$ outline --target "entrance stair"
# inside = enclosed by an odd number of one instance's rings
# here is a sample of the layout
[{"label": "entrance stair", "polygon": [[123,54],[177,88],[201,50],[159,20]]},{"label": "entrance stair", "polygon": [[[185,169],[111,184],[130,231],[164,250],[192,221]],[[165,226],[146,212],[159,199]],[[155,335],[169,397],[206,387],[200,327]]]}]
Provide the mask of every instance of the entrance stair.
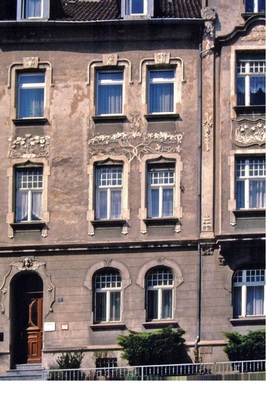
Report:
[{"label": "entrance stair", "polygon": [[36,381],[43,380],[43,368],[41,364],[17,364],[14,369],[8,370],[4,376],[0,376],[0,380],[5,380],[12,381],[10,380],[23,381],[29,381],[27,380]]}]

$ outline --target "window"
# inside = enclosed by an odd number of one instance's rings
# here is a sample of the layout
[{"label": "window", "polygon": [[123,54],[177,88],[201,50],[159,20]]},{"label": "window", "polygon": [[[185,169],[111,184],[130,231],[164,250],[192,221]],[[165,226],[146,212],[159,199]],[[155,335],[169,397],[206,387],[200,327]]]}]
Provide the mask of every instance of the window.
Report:
[{"label": "window", "polygon": [[111,322],[120,321],[121,317],[121,295],[122,287],[121,276],[119,272],[113,269],[107,269],[103,272],[96,273],[95,280],[95,308],[94,310],[95,322]]},{"label": "window", "polygon": [[175,172],[175,165],[172,163],[168,165],[152,164],[148,164],[148,202],[147,206],[149,218],[162,217],[173,217],[174,194]]},{"label": "window", "polygon": [[265,157],[251,157],[249,158],[238,158],[236,161],[236,203],[237,209],[253,209],[262,208],[266,207],[266,201],[265,184],[266,172]]},{"label": "window", "polygon": [[128,15],[139,14],[143,14],[147,11],[145,9],[146,1],[144,0],[126,0],[126,14]]},{"label": "window", "polygon": [[265,315],[265,300],[264,302],[266,288],[265,281],[265,269],[253,269],[251,270],[245,270],[237,271],[234,276],[233,281],[233,300],[234,316],[237,317],[254,316]]},{"label": "window", "polygon": [[265,12],[265,0],[245,0],[245,11],[248,13],[256,13]]},{"label": "window", "polygon": [[250,56],[239,57],[237,64],[237,106],[261,106],[265,105],[265,84],[266,62],[262,56],[255,56],[250,55]]},{"label": "window", "polygon": [[38,221],[42,220],[42,205],[43,183],[43,170],[41,167],[35,168],[25,168],[21,167],[16,169],[16,184],[15,213],[15,218],[16,222],[27,222]]},{"label": "window", "polygon": [[48,18],[49,14],[50,0],[18,0],[17,3],[17,20],[32,19],[39,19]]},{"label": "window", "polygon": [[158,320],[173,319],[173,288],[174,286],[173,275],[170,269],[166,268],[156,268],[147,273],[146,279],[146,304],[147,320],[149,321],[154,320]]},{"label": "window", "polygon": [[148,113],[152,114],[155,113],[172,113],[174,110],[174,92],[175,74],[175,70],[163,70],[159,71],[155,70],[150,70],[148,73]]},{"label": "window", "polygon": [[121,218],[122,188],[123,170],[122,166],[104,166],[100,167],[96,167],[96,219],[117,219]]},{"label": "window", "polygon": [[17,118],[39,118],[44,116],[44,105],[45,83],[45,73],[37,73],[35,74],[18,74],[18,78],[17,109]]},{"label": "window", "polygon": [[97,73],[97,112],[96,110],[98,116],[105,115],[115,115],[122,114],[123,110],[123,71],[114,71],[104,72],[102,71]]}]

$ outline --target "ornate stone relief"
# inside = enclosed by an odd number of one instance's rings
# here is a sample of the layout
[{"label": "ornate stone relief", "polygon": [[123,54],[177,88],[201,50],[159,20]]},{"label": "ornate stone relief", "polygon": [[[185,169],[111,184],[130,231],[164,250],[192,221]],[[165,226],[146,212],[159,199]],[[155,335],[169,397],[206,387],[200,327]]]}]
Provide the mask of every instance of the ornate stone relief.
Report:
[{"label": "ornate stone relief", "polygon": [[257,42],[260,44],[266,43],[265,42],[266,27],[264,26],[257,26],[253,28],[249,34],[244,37],[241,38],[241,41],[244,42],[253,42],[251,41]]},{"label": "ornate stone relief", "polygon": [[216,18],[216,14],[215,10],[209,7],[205,8],[201,10],[201,15],[204,20],[205,20],[204,24],[204,28],[203,39],[205,43],[205,45],[203,51],[203,55],[206,57],[210,57],[213,51],[214,43],[213,43],[215,36],[215,31],[214,22]]},{"label": "ornate stone relief", "polygon": [[49,157],[50,155],[49,149],[50,141],[50,137],[48,136],[40,137],[42,136],[33,136],[30,134],[26,134],[25,137],[17,137],[16,139],[10,138],[8,139],[9,143],[9,151],[8,158],[23,158],[30,159],[38,157]]},{"label": "ornate stone relief", "polygon": [[43,280],[45,291],[46,289],[45,300],[44,307],[45,317],[51,312],[53,312],[53,304],[55,301],[55,288],[51,280],[51,277],[48,273],[46,269],[46,264],[42,261],[37,260],[33,258],[27,257],[22,260],[16,261],[10,264],[9,272],[6,274],[0,287],[0,309],[2,314],[6,314],[8,317],[8,309],[7,304],[8,300],[6,295],[10,286],[10,282],[15,274],[22,271],[37,271]]},{"label": "ornate stone relief", "polygon": [[207,213],[203,219],[202,226],[202,231],[211,231],[212,229],[212,223],[211,218]]},{"label": "ornate stone relief", "polygon": [[213,125],[212,121],[213,119],[211,118],[213,117],[208,114],[207,115],[206,121],[203,124],[204,137],[204,141],[206,145],[206,151],[209,151],[210,149],[210,144],[212,132]]},{"label": "ornate stone relief", "polygon": [[98,134],[88,141],[89,147],[89,152],[90,156],[109,155],[125,155],[128,159],[130,163],[136,157],[140,162],[142,155],[147,154],[178,153],[181,153],[181,146],[183,138],[183,133],[162,132],[154,133],[141,132],[141,123],[139,115],[134,115],[130,121],[130,132],[119,132],[109,135]]},{"label": "ornate stone relief", "polygon": [[237,120],[233,121],[232,137],[232,141],[237,145],[241,147],[249,146],[254,145],[261,145],[265,144],[266,136],[266,131],[265,120],[261,119],[257,119],[252,121],[247,119]]}]

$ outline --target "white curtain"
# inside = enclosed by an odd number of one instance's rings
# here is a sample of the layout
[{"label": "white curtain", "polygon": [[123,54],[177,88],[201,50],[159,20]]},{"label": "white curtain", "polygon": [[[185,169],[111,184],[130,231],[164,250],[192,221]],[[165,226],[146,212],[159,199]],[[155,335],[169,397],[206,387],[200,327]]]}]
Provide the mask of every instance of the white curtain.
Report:
[{"label": "white curtain", "polygon": [[171,83],[166,83],[162,84],[151,84],[150,87],[150,94],[149,103],[150,107],[149,111],[150,113],[165,112],[173,112],[173,84]]},{"label": "white curtain", "polygon": [[248,285],[247,290],[247,315],[263,315],[264,294],[264,287],[262,286],[257,286],[249,287]]},{"label": "white curtain", "polygon": [[42,12],[41,8],[42,4],[42,0],[25,0],[25,18],[37,17],[41,17],[42,16]]},{"label": "white curtain", "polygon": [[120,85],[101,85],[98,89],[98,113],[99,115],[108,114],[121,114],[122,112],[122,86]]},{"label": "white curtain", "polygon": [[28,217],[28,192],[26,191],[20,191],[18,190],[16,194],[16,222],[27,221]]},{"label": "white curtain", "polygon": [[43,117],[44,107],[44,91],[43,89],[39,89],[35,88],[37,89],[21,89],[20,94],[19,113],[18,117],[20,118],[35,117]]}]

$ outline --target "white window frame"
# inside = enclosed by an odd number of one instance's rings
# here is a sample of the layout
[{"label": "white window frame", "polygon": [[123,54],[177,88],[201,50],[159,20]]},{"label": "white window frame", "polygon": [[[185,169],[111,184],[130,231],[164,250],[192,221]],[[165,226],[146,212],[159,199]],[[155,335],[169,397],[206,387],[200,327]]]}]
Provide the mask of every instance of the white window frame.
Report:
[{"label": "white window frame", "polygon": [[[160,69],[154,69],[150,68],[147,72],[148,81],[147,83],[148,87],[147,94],[147,102],[148,114],[171,114],[175,113],[176,95],[176,72],[174,68]],[[151,101],[152,97],[151,92],[152,85],[163,85],[165,84],[171,84],[173,89],[172,90],[172,97],[171,110],[163,111],[164,110],[159,110],[153,111],[151,105]],[[162,77],[152,78],[150,77],[153,72],[161,73]],[[169,78],[165,78],[164,79],[163,74],[169,72],[173,72],[173,77]]]},{"label": "white window frame", "polygon": [[36,16],[28,17],[25,16],[25,8],[28,0],[17,0],[17,20],[34,20],[47,19],[49,18],[50,10],[50,0],[41,0],[41,15]]},{"label": "white window frame", "polygon": [[[121,321],[122,307],[122,278],[119,270],[109,269],[104,271],[98,271],[94,278],[94,323],[112,323]],[[119,293],[119,319],[111,319],[111,293]],[[97,319],[97,313],[98,315],[97,308],[98,307],[97,300],[97,293],[103,294],[106,298],[105,309],[105,316],[106,316],[105,320]],[[108,280],[108,276],[115,276],[120,279],[112,280],[113,279]],[[100,277],[105,277],[105,279],[102,279],[101,278],[97,288],[97,279],[100,275]]]},{"label": "white window frame", "polygon": [[[147,186],[148,195],[147,193],[147,208],[148,218],[156,218],[173,217],[174,213],[175,195],[175,168],[174,164],[169,163],[169,165],[167,168],[167,164],[162,166],[158,165],[153,166],[152,162],[147,164],[147,175],[148,173],[147,181],[148,185]],[[163,198],[165,190],[170,190],[168,189],[172,189],[172,212],[168,215],[163,215],[164,203]],[[154,216],[152,210],[152,192],[154,191],[158,192],[158,215]]]},{"label": "white window frame", "polygon": [[[239,315],[233,315],[236,317],[246,317],[261,316],[266,314],[266,292],[265,269],[252,269],[250,270],[240,270],[235,273],[233,279],[233,287],[235,292],[235,288],[240,287],[241,289],[240,299],[241,305],[241,314]],[[247,295],[248,287],[258,287],[264,286],[263,295],[264,296],[263,301],[263,314],[247,314]],[[236,303],[235,293],[234,294],[233,302],[234,308],[234,314],[235,314],[235,301]]]},{"label": "white window frame", "polygon": [[[27,168],[23,167],[18,167],[15,169],[16,191],[16,198],[15,202],[16,204],[15,221],[19,223],[28,222],[42,221],[42,209],[43,187],[43,182],[44,178],[43,173],[43,166],[36,166]],[[18,218],[18,198],[20,194],[25,194],[27,198],[27,201],[25,205],[25,209],[27,217],[26,219]],[[33,218],[34,208],[35,208],[34,201],[34,194],[41,194],[41,200],[39,206],[39,218]],[[21,185],[18,187],[18,173],[22,173]],[[41,174],[35,174],[34,176],[34,172],[41,172]],[[33,174],[30,174],[31,171]],[[20,201],[22,202],[22,198]]]},{"label": "white window frame", "polygon": [[[256,57],[255,53],[250,52],[250,56],[246,55],[242,57],[238,57],[237,62],[237,76],[236,81],[237,79],[236,85],[238,85],[238,79],[244,79],[244,104],[239,104],[239,100],[237,98],[237,106],[257,106],[252,104],[251,103],[250,95],[251,81],[251,77],[265,77],[266,71],[266,61],[261,58]],[[238,98],[238,89],[236,87],[237,94]],[[265,101],[264,103],[258,105],[265,105]]]},{"label": "white window frame", "polygon": [[[255,157],[249,156],[251,157],[236,157],[236,178],[236,205],[237,209],[263,209],[266,207],[260,206],[255,207],[251,207],[250,202],[251,196],[252,182],[257,181],[261,181],[261,185],[265,184],[264,185],[265,189],[266,175],[266,164],[265,157]],[[241,185],[242,187],[242,195],[244,199],[243,207],[239,206],[237,198],[237,187]],[[265,191],[260,193],[260,203],[265,203],[266,194]],[[252,169],[252,163],[256,161],[260,161],[262,160],[265,162],[261,165],[257,164]]]},{"label": "white window frame", "polygon": [[136,0],[121,0],[121,14],[123,18],[135,18],[152,17],[154,13],[154,0],[142,0],[143,2],[143,13],[136,13],[132,12],[132,2]]},{"label": "white window frame", "polygon": [[[174,303],[174,277],[173,273],[169,268],[165,267],[159,267],[148,271],[146,277],[146,317],[147,321],[158,320],[169,320],[173,319]],[[149,292],[157,292],[157,314],[158,318],[153,318],[155,319],[150,318],[149,311]],[[171,308],[169,312],[170,316],[165,318],[163,316],[163,291],[169,291],[171,294]],[[167,281],[172,280],[172,283],[160,283],[160,274],[167,274]],[[149,284],[149,278],[150,274],[154,276],[153,280],[158,282],[153,284]]]},{"label": "white window frame", "polygon": [[[100,220],[121,219],[122,215],[122,207],[123,175],[123,165],[109,165],[103,166],[98,164],[95,169],[96,176],[95,183],[96,183],[95,187],[96,213],[96,219]],[[120,195],[120,212],[119,216],[112,216],[112,194],[119,191]],[[101,218],[100,201],[100,197],[101,193],[106,193],[106,218]],[[102,170],[106,170],[104,173],[107,178],[103,178],[103,175],[99,172]]]},{"label": "white window frame", "polygon": [[245,1],[245,12],[250,13],[257,13],[264,12],[265,8],[265,7],[264,5],[264,10],[259,10],[260,2],[263,0],[252,0],[253,2],[253,11],[246,11],[247,6],[246,5],[247,1]]},{"label": "white window frame", "polygon": [[[118,70],[97,70],[96,75],[97,82],[96,83],[96,115],[99,116],[119,115],[123,115],[124,107],[124,70],[120,69],[116,69]],[[106,87],[111,86],[115,86],[121,86],[121,100],[120,98],[121,105],[121,109],[117,112],[111,112],[104,113],[100,111],[100,100],[101,98],[99,89],[104,86]],[[122,79],[118,80],[108,79],[100,79],[100,74],[111,74],[115,75],[122,74]]]},{"label": "white window frame", "polygon": [[[46,86],[45,77],[45,73],[43,72],[29,73],[19,72],[17,75],[17,102],[16,106],[17,110],[17,117],[21,119],[30,119],[42,118],[44,117],[46,98],[46,92],[45,88]],[[22,110],[21,112],[22,104],[22,92],[28,90],[34,90],[34,89],[38,90],[42,90],[43,92],[42,103],[43,101],[42,111],[41,115],[22,115]],[[43,77],[43,82],[36,82],[20,83],[20,79],[25,76],[30,77],[34,77],[38,76]]]}]

